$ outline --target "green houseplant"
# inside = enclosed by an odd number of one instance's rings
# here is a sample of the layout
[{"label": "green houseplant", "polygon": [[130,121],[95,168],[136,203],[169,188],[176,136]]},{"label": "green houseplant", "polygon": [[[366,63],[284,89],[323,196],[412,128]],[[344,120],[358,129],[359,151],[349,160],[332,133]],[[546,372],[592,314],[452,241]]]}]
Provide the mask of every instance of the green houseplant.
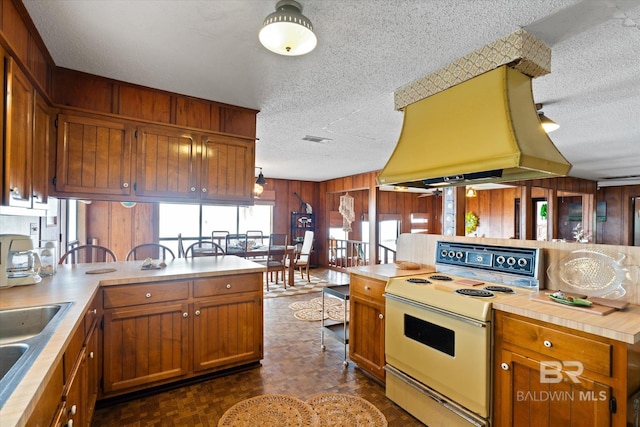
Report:
[{"label": "green houseplant", "polygon": [[477,216],[472,212],[467,212],[465,215],[465,230],[467,234],[469,234],[475,232],[479,223],[479,220]]}]

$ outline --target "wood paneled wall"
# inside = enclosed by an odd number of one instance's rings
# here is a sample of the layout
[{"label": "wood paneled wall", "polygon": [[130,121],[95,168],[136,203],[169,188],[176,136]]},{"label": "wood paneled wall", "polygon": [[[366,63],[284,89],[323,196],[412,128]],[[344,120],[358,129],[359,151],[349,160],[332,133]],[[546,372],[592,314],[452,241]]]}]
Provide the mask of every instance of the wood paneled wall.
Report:
[{"label": "wood paneled wall", "polygon": [[158,209],[156,204],[146,203],[137,203],[133,208],[126,208],[118,202],[93,201],[86,209],[87,215],[86,234],[88,243],[97,238],[98,244],[110,248],[116,255],[118,260],[124,260],[128,252],[133,246],[144,243],[158,242]]},{"label": "wood paneled wall", "polygon": [[598,243],[602,243],[616,245],[633,245],[633,227],[634,219],[633,215],[638,214],[633,210],[632,199],[640,196],[640,185],[631,185],[629,186],[603,187],[597,191],[597,202],[606,202],[606,221],[600,222],[596,222],[596,234]]},{"label": "wood paneled wall", "polygon": [[465,198],[465,212],[471,212],[475,213],[479,220],[478,227],[476,231],[477,236],[500,238],[514,238],[516,221],[515,210],[515,199],[520,196],[520,192],[519,188],[507,188],[501,189],[477,191],[477,197]]},{"label": "wood paneled wall", "polygon": [[64,68],[56,68],[53,73],[52,94],[53,102],[61,106],[73,107],[105,114],[113,114],[132,119],[179,126],[185,128],[191,128],[226,133],[255,138],[256,128],[256,110],[186,96],[119,81]]}]

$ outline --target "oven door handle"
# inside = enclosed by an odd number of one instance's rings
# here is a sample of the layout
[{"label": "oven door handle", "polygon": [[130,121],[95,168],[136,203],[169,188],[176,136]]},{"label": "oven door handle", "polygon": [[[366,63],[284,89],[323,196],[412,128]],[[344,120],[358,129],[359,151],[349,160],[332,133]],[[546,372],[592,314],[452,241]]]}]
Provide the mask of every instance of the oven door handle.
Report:
[{"label": "oven door handle", "polygon": [[397,302],[407,304],[415,307],[421,309],[434,313],[448,317],[474,326],[482,328],[486,328],[487,324],[484,322],[478,321],[442,310],[437,308],[406,299],[392,294],[384,293],[383,296],[388,299],[393,300]]}]

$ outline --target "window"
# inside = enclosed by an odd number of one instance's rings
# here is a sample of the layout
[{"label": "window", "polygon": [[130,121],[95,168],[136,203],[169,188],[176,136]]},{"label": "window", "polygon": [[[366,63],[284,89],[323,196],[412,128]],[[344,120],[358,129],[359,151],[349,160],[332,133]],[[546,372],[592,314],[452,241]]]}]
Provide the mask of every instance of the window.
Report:
[{"label": "window", "polygon": [[227,231],[232,234],[243,233],[249,230],[261,230],[265,236],[271,234],[273,219],[273,206],[269,204],[257,204],[253,206],[196,205],[182,204],[168,204],[160,203],[159,208],[159,239],[161,243],[171,248],[177,255],[178,241],[178,234],[182,235],[184,248],[200,239],[210,239],[213,231]]}]

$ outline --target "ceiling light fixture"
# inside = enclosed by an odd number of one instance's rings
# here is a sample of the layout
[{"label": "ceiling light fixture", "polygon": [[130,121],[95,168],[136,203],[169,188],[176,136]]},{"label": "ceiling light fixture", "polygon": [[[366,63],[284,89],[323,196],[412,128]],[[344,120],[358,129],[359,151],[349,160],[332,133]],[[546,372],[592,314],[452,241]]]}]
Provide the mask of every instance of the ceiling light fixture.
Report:
[{"label": "ceiling light fixture", "polygon": [[302,15],[302,7],[297,1],[291,0],[280,0],[276,5],[276,11],[267,16],[263,22],[263,27],[259,33],[259,39],[262,45],[269,50],[280,55],[291,56],[303,55],[309,53],[316,47],[317,39],[313,31],[313,26],[309,19]]},{"label": "ceiling light fixture", "polygon": [[542,110],[543,104],[539,103],[538,102],[535,106],[542,126],[545,131],[545,132],[549,133],[559,128],[560,127],[557,123],[545,116]]},{"label": "ceiling light fixture", "polygon": [[467,188],[466,197],[470,198],[477,197],[477,193],[475,189],[472,187]]},{"label": "ceiling light fixture", "polygon": [[262,168],[260,167],[256,167],[256,169],[260,169],[260,171],[258,176],[254,185],[253,194],[255,198],[260,198],[264,190],[263,185],[264,185],[268,184],[262,172]]}]

